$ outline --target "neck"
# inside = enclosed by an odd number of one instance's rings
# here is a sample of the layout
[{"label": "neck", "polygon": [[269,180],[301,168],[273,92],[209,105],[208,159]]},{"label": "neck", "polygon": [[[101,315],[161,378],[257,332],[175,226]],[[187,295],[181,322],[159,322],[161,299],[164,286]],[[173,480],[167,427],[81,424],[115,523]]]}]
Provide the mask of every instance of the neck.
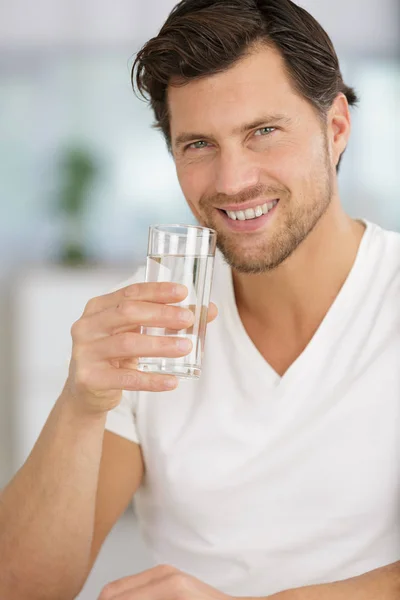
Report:
[{"label": "neck", "polygon": [[318,327],[343,285],[354,263],[365,228],[361,222],[355,221],[345,214],[339,203],[332,201],[331,205],[313,230],[290,257],[277,268],[272,271],[256,275],[241,274],[233,270],[233,280],[238,310],[242,317],[246,316],[265,330],[297,340],[308,339]]}]

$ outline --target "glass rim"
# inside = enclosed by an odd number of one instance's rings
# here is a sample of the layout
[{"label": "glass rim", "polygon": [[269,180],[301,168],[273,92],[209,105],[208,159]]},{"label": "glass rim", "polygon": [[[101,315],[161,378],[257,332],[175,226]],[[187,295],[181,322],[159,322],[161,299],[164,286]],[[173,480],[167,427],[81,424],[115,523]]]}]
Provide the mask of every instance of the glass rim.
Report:
[{"label": "glass rim", "polygon": [[169,233],[172,235],[177,235],[183,237],[187,235],[187,232],[183,233],[175,232],[171,232],[167,230],[173,228],[191,230],[196,230],[200,233],[209,232],[210,237],[218,235],[217,234],[216,230],[210,228],[197,225],[173,224],[158,224],[156,225],[151,225],[149,230],[153,230],[162,233]]}]

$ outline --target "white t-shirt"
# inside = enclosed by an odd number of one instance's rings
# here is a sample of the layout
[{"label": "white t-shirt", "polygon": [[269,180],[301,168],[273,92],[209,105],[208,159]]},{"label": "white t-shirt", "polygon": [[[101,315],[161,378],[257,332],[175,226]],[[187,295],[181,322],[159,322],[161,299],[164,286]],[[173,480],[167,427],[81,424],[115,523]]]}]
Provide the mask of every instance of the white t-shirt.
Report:
[{"label": "white t-shirt", "polygon": [[[164,393],[124,393],[122,403],[108,415],[106,429],[141,444],[146,468],[145,480],[135,497],[135,506],[144,538],[154,554],[155,562],[171,564],[228,594],[264,596],[289,588],[349,578],[400,560],[400,236],[368,222],[353,269],[310,344],[282,377],[278,376],[259,353],[246,332],[237,312],[230,269],[218,253],[211,299],[219,306],[219,318],[208,327],[202,377],[197,381],[181,381],[176,391]],[[143,269],[134,279],[143,281]]]}]

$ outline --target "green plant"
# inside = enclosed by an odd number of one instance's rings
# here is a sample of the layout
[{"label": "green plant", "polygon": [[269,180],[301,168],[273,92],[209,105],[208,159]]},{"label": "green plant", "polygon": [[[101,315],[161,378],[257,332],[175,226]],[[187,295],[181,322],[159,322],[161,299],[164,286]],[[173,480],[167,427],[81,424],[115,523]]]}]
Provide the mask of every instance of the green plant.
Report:
[{"label": "green plant", "polygon": [[89,197],[89,191],[97,172],[97,167],[90,153],[82,148],[73,147],[66,150],[60,162],[61,180],[60,191],[57,204],[57,211],[63,214],[65,220],[64,239],[60,254],[60,262],[65,265],[73,266],[87,263],[87,256],[85,248],[83,228],[83,220]]}]

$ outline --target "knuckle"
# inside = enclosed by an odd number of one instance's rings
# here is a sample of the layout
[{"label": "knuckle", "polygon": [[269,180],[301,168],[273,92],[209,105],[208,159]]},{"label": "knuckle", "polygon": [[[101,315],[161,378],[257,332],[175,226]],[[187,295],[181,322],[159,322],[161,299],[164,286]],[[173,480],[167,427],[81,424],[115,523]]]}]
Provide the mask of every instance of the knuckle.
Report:
[{"label": "knuckle", "polygon": [[121,300],[123,301],[119,302],[116,309],[119,314],[124,317],[130,317],[132,314],[132,302],[129,300]]},{"label": "knuckle", "polygon": [[157,575],[161,577],[168,577],[173,575],[178,572],[177,569],[167,564],[162,564],[156,567]]},{"label": "knuckle", "polygon": [[86,303],[84,311],[84,314],[90,312],[94,311],[97,306],[98,300],[98,299],[99,298],[95,297],[93,298],[92,298]]},{"label": "knuckle", "polygon": [[70,331],[71,337],[74,339],[78,339],[80,336],[81,331],[82,327],[82,323],[81,319],[79,319],[72,324]]},{"label": "knuckle", "polygon": [[133,299],[138,298],[140,294],[140,285],[136,284],[132,284],[124,288],[124,296],[128,298]]},{"label": "knuckle", "polygon": [[152,351],[156,351],[159,349],[165,350],[169,350],[176,349],[175,344],[175,340],[167,336],[160,336],[156,338],[154,338]]},{"label": "knuckle", "polygon": [[181,572],[177,571],[170,574],[169,578],[169,586],[174,595],[178,595],[179,594],[187,588],[187,576]]},{"label": "knuckle", "polygon": [[132,373],[119,373],[119,383],[120,389],[126,389],[130,390],[139,388],[139,375],[137,371],[133,370],[132,369]]},{"label": "knuckle", "polygon": [[83,317],[82,317],[74,323],[71,328],[71,336],[74,341],[83,341],[87,338],[90,331],[89,325],[89,321]]},{"label": "knuckle", "polygon": [[103,588],[100,595],[98,600],[111,600],[115,594],[116,589],[114,583],[107,583]]}]

